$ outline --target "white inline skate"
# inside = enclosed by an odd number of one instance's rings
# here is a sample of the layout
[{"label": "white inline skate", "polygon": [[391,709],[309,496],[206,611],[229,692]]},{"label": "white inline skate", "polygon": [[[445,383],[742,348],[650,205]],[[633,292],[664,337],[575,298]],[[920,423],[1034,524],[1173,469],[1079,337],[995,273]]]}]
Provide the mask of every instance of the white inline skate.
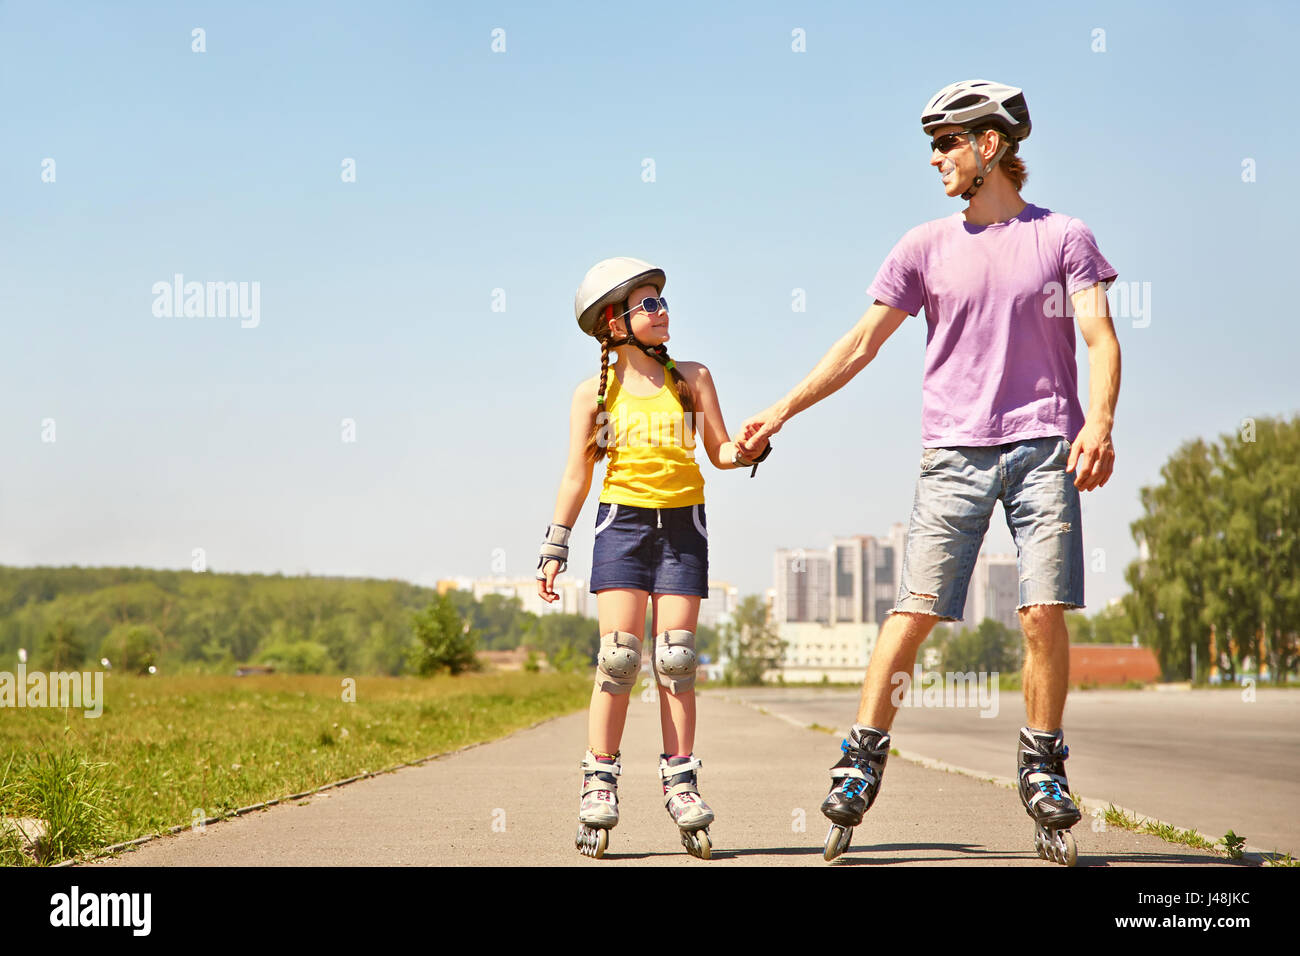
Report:
[{"label": "white inline skate", "polygon": [[671,756],[661,753],[659,766],[668,813],[679,828],[683,845],[691,855],[706,860],[710,859],[712,847],[708,827],[714,820],[714,813],[698,792],[698,772],[703,763],[693,755],[683,756]]},{"label": "white inline skate", "polygon": [[601,760],[592,752],[588,750],[581,765],[583,780],[579,818],[579,825],[575,839],[575,847],[584,855],[599,859],[603,857],[608,845],[610,830],[617,825],[619,817],[617,798],[617,776],[622,773],[617,753],[612,761]]}]

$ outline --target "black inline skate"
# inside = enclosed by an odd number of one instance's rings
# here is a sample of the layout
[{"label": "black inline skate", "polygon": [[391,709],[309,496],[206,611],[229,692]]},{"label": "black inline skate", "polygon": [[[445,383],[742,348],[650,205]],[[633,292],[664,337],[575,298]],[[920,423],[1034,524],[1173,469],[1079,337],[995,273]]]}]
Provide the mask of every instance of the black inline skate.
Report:
[{"label": "black inline skate", "polygon": [[833,822],[825,842],[824,859],[830,862],[847,850],[855,828],[880,793],[883,771],[889,755],[890,737],[888,733],[855,724],[849,738],[841,743],[842,757],[831,769],[832,787],[821,807],[822,813]]},{"label": "black inline skate", "polygon": [[1019,794],[1028,814],[1035,820],[1035,847],[1038,857],[1072,867],[1077,861],[1077,847],[1069,828],[1081,820],[1081,813],[1071,798],[1063,764],[1069,753],[1060,730],[1049,732],[1023,727],[1020,732],[1018,756]]}]

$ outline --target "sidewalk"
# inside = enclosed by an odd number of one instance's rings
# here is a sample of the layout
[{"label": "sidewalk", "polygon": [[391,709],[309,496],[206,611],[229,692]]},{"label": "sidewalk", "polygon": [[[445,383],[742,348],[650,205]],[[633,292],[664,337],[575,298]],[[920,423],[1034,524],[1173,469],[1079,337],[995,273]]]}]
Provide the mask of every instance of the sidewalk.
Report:
[{"label": "sidewalk", "polygon": [[[839,738],[725,699],[722,691],[700,693],[697,753],[702,760],[701,791],[718,816],[710,829],[714,859],[703,862],[687,855],[663,806],[658,775],[658,708],[634,692],[622,747],[621,817],[604,860],[585,859],[574,849],[581,761],[585,748],[586,712],[573,714],[428,764],[362,781],[192,832],[161,838],[96,866],[408,866],[531,865],[826,866],[821,853],[828,825],[817,809],[829,786],[828,767],[838,759]],[[1014,791],[977,778],[926,768],[894,755],[888,763],[881,796],[836,867],[864,865],[1057,866],[1038,859],[1033,849],[1033,827]],[[1074,828],[1080,866],[1233,865],[1223,857],[1115,828],[1094,831],[1091,816]]]}]

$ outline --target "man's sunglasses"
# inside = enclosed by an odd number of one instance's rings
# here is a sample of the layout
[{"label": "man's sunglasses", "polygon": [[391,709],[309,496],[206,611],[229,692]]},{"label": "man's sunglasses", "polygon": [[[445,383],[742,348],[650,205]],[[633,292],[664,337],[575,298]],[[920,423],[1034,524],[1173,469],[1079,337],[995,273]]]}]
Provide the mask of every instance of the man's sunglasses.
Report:
[{"label": "man's sunglasses", "polygon": [[945,134],[934,139],[930,143],[932,151],[937,150],[945,155],[962,143],[966,135],[975,132],[974,130],[965,129],[957,132]]},{"label": "man's sunglasses", "polygon": [[[668,311],[668,304],[666,298],[661,296],[657,298],[653,297],[648,297],[642,300],[639,304],[642,309],[649,315],[655,315],[661,307],[664,311]],[[628,316],[635,310],[636,306],[634,306],[626,312],[617,317],[621,318]]]}]

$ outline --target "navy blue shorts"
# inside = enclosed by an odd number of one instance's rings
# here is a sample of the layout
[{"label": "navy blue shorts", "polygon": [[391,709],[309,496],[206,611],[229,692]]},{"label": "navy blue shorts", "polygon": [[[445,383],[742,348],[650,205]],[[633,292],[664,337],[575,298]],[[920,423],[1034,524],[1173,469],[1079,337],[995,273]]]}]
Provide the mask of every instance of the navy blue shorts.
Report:
[{"label": "navy blue shorts", "polygon": [[601,502],[597,509],[590,589],[591,593],[617,588],[637,589],[659,594],[708,595],[707,527],[704,504],[674,508],[647,508]]}]

